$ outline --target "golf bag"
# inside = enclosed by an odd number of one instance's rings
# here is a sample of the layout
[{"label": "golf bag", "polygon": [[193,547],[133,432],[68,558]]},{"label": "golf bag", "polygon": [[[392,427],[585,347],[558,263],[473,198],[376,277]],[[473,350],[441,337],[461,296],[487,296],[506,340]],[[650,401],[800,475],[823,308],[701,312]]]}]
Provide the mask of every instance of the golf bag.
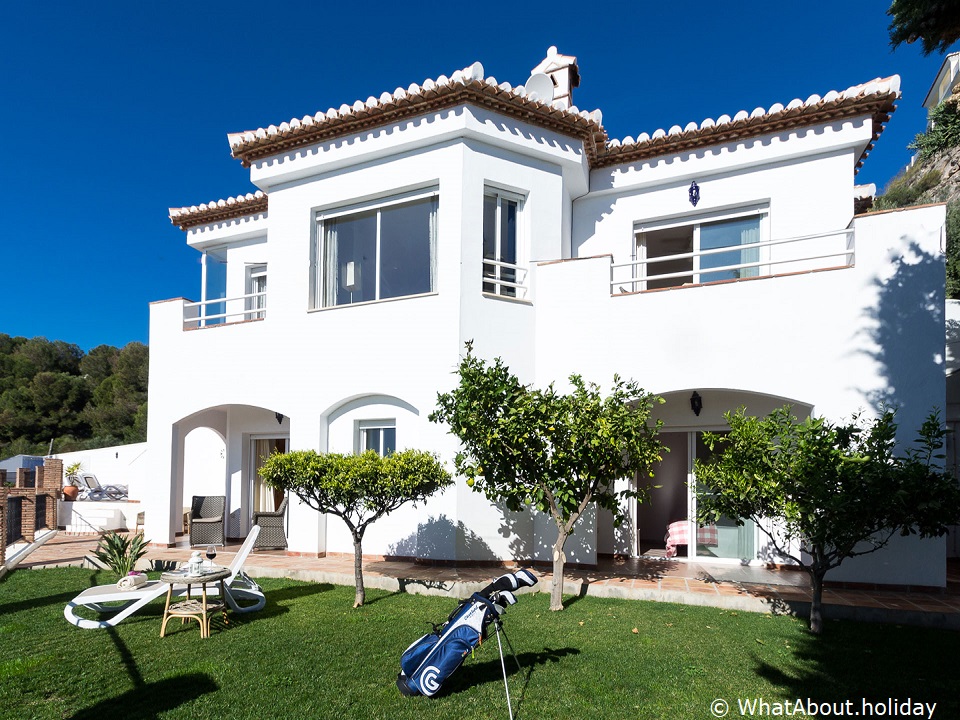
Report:
[{"label": "golf bag", "polygon": [[446,679],[456,671],[467,655],[486,638],[488,626],[500,617],[505,607],[517,602],[513,591],[523,587],[533,586],[538,580],[529,570],[523,569],[515,573],[508,573],[498,578],[481,590],[459,604],[442,626],[434,625],[434,631],[420,638],[408,647],[401,657],[401,671],[397,679],[397,687],[403,695],[412,696],[420,694],[431,696],[437,693]]}]

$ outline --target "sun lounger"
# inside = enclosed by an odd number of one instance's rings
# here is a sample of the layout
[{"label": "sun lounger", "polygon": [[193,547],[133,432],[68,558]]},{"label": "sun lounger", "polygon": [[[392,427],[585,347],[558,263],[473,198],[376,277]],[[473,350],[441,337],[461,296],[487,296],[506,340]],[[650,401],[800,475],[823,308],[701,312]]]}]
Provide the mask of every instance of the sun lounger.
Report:
[{"label": "sun lounger", "polygon": [[[148,604],[166,593],[168,585],[158,580],[151,580],[131,590],[120,590],[116,583],[88,588],[67,603],[63,613],[68,622],[84,629],[97,629],[113,627]],[[265,597],[260,587],[243,572],[243,565],[255,543],[260,530],[259,526],[254,526],[230,565],[231,574],[224,582],[226,604],[236,613],[256,612],[265,606]],[[101,614],[113,613],[109,618],[93,620],[77,616],[75,610],[81,606]],[[174,596],[184,596],[187,591],[186,585],[174,587]],[[208,595],[217,594],[208,589]],[[118,602],[123,604],[117,605],[105,605]]]},{"label": "sun lounger", "polygon": [[78,477],[80,484],[79,500],[119,500],[128,498],[128,490],[126,485],[102,485],[94,474],[90,473],[79,473]]}]

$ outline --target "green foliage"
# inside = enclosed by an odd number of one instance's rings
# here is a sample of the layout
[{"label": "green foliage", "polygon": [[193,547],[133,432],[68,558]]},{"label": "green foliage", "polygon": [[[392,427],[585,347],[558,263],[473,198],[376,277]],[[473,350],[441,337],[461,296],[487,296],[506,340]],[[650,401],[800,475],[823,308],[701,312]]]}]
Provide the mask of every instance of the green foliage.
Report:
[{"label": "green foliage", "polygon": [[276,453],[267,458],[259,472],[267,486],[294,493],[305,503],[317,511],[338,516],[345,522],[354,539],[356,588],[355,607],[363,604],[365,595],[362,577],[362,539],[368,526],[408,502],[421,502],[438,490],[451,484],[451,478],[433,454],[410,449],[382,457],[372,450],[359,455],[349,455],[334,453],[318,453],[312,450]]},{"label": "green foliage", "polygon": [[60,341],[49,341],[41,337],[29,339],[0,334],[0,455],[7,456],[19,453],[46,454],[52,437],[56,451],[63,452],[145,440],[148,360],[148,348],[141,343],[131,343],[119,350],[105,345],[99,346],[86,355],[76,346]]},{"label": "green foliage", "polygon": [[563,544],[590,502],[611,511],[618,522],[622,516],[621,497],[645,495],[646,489],[615,491],[615,480],[649,475],[651,466],[660,460],[663,447],[656,436],[662,423],[649,424],[653,405],[663,400],[644,391],[634,382],[614,377],[611,393],[604,398],[597,386],[574,374],[569,378],[574,390],[569,394],[558,393],[552,384],[543,390],[523,386],[498,357],[491,366],[473,355],[470,344],[457,372],[461,381],[456,389],[438,396],[438,409],[430,415],[430,421],[447,423],[464,447],[455,457],[455,468],[476,491],[516,512],[527,506],[549,513],[559,529],[554,556],[562,577]]},{"label": "green foliage", "polygon": [[946,296],[950,299],[960,299],[960,201],[955,200],[948,203],[946,219]]},{"label": "green foliage", "polygon": [[259,473],[266,484],[274,488],[292,492],[316,511],[337,515],[342,518],[354,534],[361,536],[368,525],[408,502],[421,502],[436,491],[450,484],[451,478],[433,455],[424,451],[406,450],[381,458],[374,450],[358,455],[322,453],[309,450],[270,455]]},{"label": "green foliage", "polygon": [[108,531],[101,536],[98,546],[94,552],[95,557],[102,562],[121,578],[133,570],[138,560],[146,554],[148,542],[141,531],[131,537],[112,531]]},{"label": "green foliage", "polygon": [[[696,462],[698,521],[711,522],[723,516],[756,521],[781,556],[789,557],[810,573],[815,593],[815,612],[819,612],[819,597],[825,572],[840,565],[844,559],[870,553],[885,546],[894,533],[927,537],[942,535],[950,524],[960,519],[960,488],[955,478],[939,467],[945,432],[935,414],[922,425],[917,442],[902,455],[895,454],[897,426],[891,411],[872,421],[856,417],[846,425],[834,425],[821,418],[810,418],[799,424],[786,406],[764,417],[747,416],[743,409],[725,415],[731,431],[726,435],[706,433],[703,440],[714,455],[709,460]],[[762,519],[779,518],[777,530],[772,533]],[[819,617],[811,613],[811,629],[819,632]]]},{"label": "green foliage", "polygon": [[79,461],[68,465],[64,469],[64,476],[65,484],[73,485],[77,486],[78,484],[76,477],[80,473],[82,466],[82,462]]},{"label": "green foliage", "polygon": [[648,471],[651,465],[661,459],[662,446],[655,437],[660,425],[649,426],[648,422],[653,405],[661,400],[616,376],[611,394],[603,398],[597,386],[574,374],[570,379],[574,391],[568,395],[558,394],[552,384],[544,391],[523,386],[498,357],[491,366],[468,352],[459,367],[460,385],[455,390],[438,396],[438,410],[429,416],[432,422],[446,422],[465,447],[454,459],[457,472],[474,481],[473,488],[494,501],[504,501],[510,510],[518,511],[529,505],[553,515],[558,524],[572,524],[590,501],[618,514],[621,494],[614,491],[614,481]]},{"label": "green foliage", "polygon": [[875,210],[885,210],[906,207],[916,204],[922,194],[936,187],[941,179],[941,172],[932,169],[920,175],[920,165],[912,165],[899,174],[888,183],[882,196],[876,198],[874,202]]},{"label": "green foliage", "polygon": [[960,7],[957,3],[944,0],[893,0],[887,12],[893,19],[888,28],[892,48],[896,48],[902,43],[912,43],[922,39],[923,55],[929,55],[935,52],[944,53],[960,36]]},{"label": "green foliage", "polygon": [[958,104],[955,99],[949,98],[935,107],[930,114],[931,125],[927,131],[916,135],[914,140],[907,148],[917,150],[921,161],[927,160],[936,153],[960,145],[960,112],[958,112]]}]

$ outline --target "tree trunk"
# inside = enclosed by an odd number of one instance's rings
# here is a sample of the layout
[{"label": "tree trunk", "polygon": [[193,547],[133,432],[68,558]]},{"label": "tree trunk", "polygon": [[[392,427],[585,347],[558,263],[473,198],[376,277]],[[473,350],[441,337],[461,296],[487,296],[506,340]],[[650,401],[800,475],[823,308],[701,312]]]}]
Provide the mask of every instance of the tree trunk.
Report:
[{"label": "tree trunk", "polygon": [[365,591],[363,582],[362,563],[362,538],[354,535],[354,559],[355,581],[355,597],[354,608],[364,605],[365,600]]},{"label": "tree trunk", "polygon": [[822,631],[822,596],[825,571],[817,568],[811,570],[812,593],[812,597],[810,613],[809,628],[812,633],[819,635]]},{"label": "tree trunk", "polygon": [[563,553],[564,544],[569,534],[562,528],[558,530],[558,538],[553,549],[553,574],[551,592],[550,611],[556,611],[563,610],[562,598],[563,580],[565,557]]}]

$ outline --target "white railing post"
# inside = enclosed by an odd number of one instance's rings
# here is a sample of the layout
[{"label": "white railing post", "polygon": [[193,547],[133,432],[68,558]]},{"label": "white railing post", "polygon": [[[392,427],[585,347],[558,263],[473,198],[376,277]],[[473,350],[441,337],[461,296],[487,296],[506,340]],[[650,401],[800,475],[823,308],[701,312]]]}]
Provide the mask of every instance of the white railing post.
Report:
[{"label": "white railing post", "polygon": [[[184,329],[192,329],[219,324],[225,324],[264,319],[266,314],[266,291],[247,294],[234,298],[218,298],[184,304]],[[209,307],[222,305],[222,312],[212,313],[208,312]]]},{"label": "white railing post", "polygon": [[[735,245],[653,258],[645,258],[611,265],[610,294],[639,292],[648,289],[648,281],[661,281],[689,277],[694,285],[703,283],[702,277],[720,273],[741,271],[756,268],[757,277],[774,275],[779,270],[786,272],[809,271],[837,267],[852,267],[855,262],[855,238],[853,228],[741,245]],[[724,254],[730,255],[753,249],[759,250],[758,259],[750,262],[732,263],[715,267],[704,267],[701,258]],[[650,267],[662,263],[675,262],[689,260],[689,266],[678,272],[656,274],[650,271]],[[779,257],[775,249],[792,245],[801,249],[797,254],[782,253]],[[623,280],[618,270],[630,276]]]}]

